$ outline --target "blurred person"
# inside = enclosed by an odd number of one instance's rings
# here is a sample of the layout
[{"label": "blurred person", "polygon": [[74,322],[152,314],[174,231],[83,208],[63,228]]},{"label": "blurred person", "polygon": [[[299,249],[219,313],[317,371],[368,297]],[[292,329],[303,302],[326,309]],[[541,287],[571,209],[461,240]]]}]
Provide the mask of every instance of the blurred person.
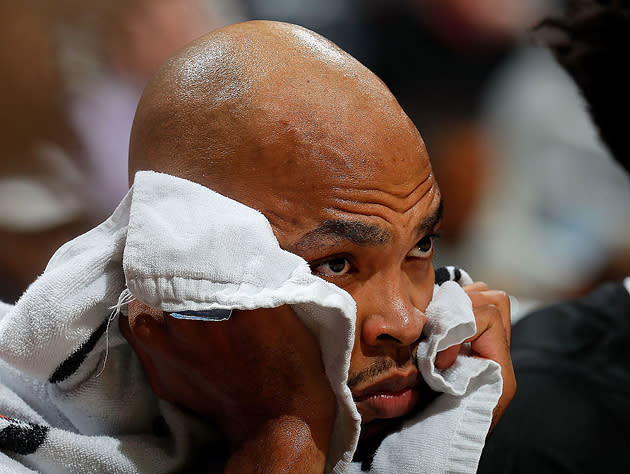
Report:
[{"label": "blurred person", "polygon": [[[162,60],[205,29],[211,17],[209,4],[198,8],[196,2],[155,1],[109,2],[80,2],[65,0],[58,3],[31,0],[20,4],[6,1],[1,2],[3,47],[0,56],[4,72],[2,86],[4,152],[0,170],[0,237],[3,249],[0,259],[0,295],[4,301],[14,301],[43,269],[55,249],[110,213],[127,189],[126,168],[128,141],[132,118],[144,83]],[[77,61],[77,43],[83,44],[94,56],[99,48],[86,34],[73,36],[67,32],[79,26],[95,28],[92,33],[103,40],[102,49],[112,67],[107,73],[73,76],[77,71],[64,62]],[[95,72],[95,59],[82,59]]]},{"label": "blurred person", "polygon": [[[630,266],[625,264],[625,277],[603,283],[586,296],[540,309],[526,316],[514,326],[511,351],[520,391],[507,410],[501,425],[489,438],[479,466],[479,473],[513,473],[526,472],[549,473],[622,473],[627,471],[627,455],[630,443],[626,428],[630,417]],[[549,43],[554,56],[570,75],[587,101],[588,109],[605,145],[625,171],[620,170],[626,186],[608,204],[629,208],[628,189],[630,185],[630,155],[625,126],[619,115],[630,105],[630,94],[627,88],[630,78],[630,70],[622,59],[630,46],[630,8],[626,1],[589,0],[570,3],[565,15],[545,20],[536,35]],[[607,166],[607,156],[599,156],[600,166]]]},{"label": "blurred person", "polygon": [[422,13],[422,20],[447,42],[455,47],[467,49],[486,48],[495,48],[500,44],[513,41],[539,22],[541,18],[560,2],[551,0],[480,0],[473,2],[462,0],[416,0],[416,6]]},{"label": "blurred person", "polygon": [[[509,300],[480,282],[462,287],[450,280],[464,281],[460,270],[433,271],[432,258],[442,212],[441,197],[421,136],[384,84],[359,62],[322,37],[295,25],[273,22],[248,22],[219,29],[193,42],[165,63],[147,86],[137,110],[131,138],[129,170],[132,188],[109,220],[59,249],[42,276],[14,306],[0,306],[0,462],[9,468],[112,472],[168,472],[207,468],[229,472],[361,472],[457,471],[474,473],[487,431],[499,418],[515,391],[509,357]],[[213,420],[220,433],[202,421]]]},{"label": "blurred person", "polygon": [[[85,34],[93,36],[82,54],[92,55],[92,72],[72,78],[74,70],[70,69],[70,117],[85,151],[87,181],[94,217],[100,220],[110,214],[127,190],[127,158],[130,132],[134,113],[144,85],[160,64],[182,46],[221,21],[214,13],[213,4],[196,0],[118,0],[105,2],[90,2],[80,7],[79,27],[91,29]],[[76,48],[76,38],[69,34],[66,48]],[[67,17],[66,21],[74,22],[77,30],[76,20]]]},{"label": "blurred person", "polygon": [[[499,282],[522,299],[524,308],[588,292],[605,274],[618,276],[628,262],[629,244],[623,236],[630,232],[630,210],[626,204],[630,199],[627,179],[600,141],[577,89],[567,74],[556,64],[548,51],[519,42],[502,66],[487,84],[480,120],[485,146],[485,190],[471,196],[478,204],[469,219],[469,226],[457,226],[460,239],[442,244],[438,259],[454,259],[469,268],[484,273],[492,285]],[[443,166],[451,171],[460,169],[455,163],[447,161]],[[442,166],[439,160],[436,164],[437,173]]]},{"label": "blurred person", "polygon": [[13,302],[44,268],[46,263],[60,245],[88,228],[87,208],[85,204],[85,187],[81,178],[80,145],[63,108],[63,78],[56,59],[55,27],[49,2],[33,1],[13,2],[2,0],[0,4],[0,62],[2,69],[0,84],[0,102],[4,111],[0,114],[2,143],[0,163],[0,279],[0,299]]},{"label": "blurred person", "polygon": [[548,51],[531,46],[518,48],[489,86],[485,110],[486,139],[488,155],[486,185],[470,226],[462,231],[460,240],[453,246],[441,246],[439,258],[453,259],[476,271],[483,271],[491,284],[502,282],[511,292],[534,305],[584,293],[599,277],[611,261],[620,262],[628,248],[626,236],[630,230],[630,193],[627,178],[602,144],[577,89],[567,74],[556,64]]}]

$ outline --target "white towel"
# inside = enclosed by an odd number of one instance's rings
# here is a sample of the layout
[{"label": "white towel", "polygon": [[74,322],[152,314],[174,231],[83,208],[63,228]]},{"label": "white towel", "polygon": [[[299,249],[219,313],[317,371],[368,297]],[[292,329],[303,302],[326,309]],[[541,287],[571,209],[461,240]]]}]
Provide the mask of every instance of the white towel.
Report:
[{"label": "white towel", "polygon": [[[44,273],[0,322],[0,413],[25,423],[0,419],[0,439],[7,428],[31,433],[39,444],[19,447],[31,454],[19,454],[1,444],[0,467],[18,462],[29,468],[49,472],[83,472],[87,465],[101,472],[171,472],[181,468],[198,447],[213,441],[217,433],[168,404],[157,400],[144,379],[139,362],[119,332],[117,322],[110,323],[110,308],[126,301],[127,292],[151,306],[171,312],[248,309],[289,304],[319,340],[326,372],[337,399],[337,412],[327,463],[327,471],[341,473],[358,468],[351,461],[358,438],[360,419],[346,382],[354,334],[355,302],[345,291],[313,275],[303,259],[280,249],[267,220],[259,213],[193,182],[158,173],[139,172],[135,184],[111,218],[98,227],[63,246],[55,255]],[[463,453],[469,453],[459,472],[474,472],[500,389],[500,376],[491,362],[474,359],[479,368],[462,355],[452,370],[429,372],[437,345],[460,342],[475,327],[468,298],[456,283],[446,283],[437,289],[428,311],[431,333],[419,352],[420,370],[431,385],[447,391],[405,428],[387,438],[376,453],[373,465],[374,472],[446,472],[460,467],[453,460]],[[162,419],[169,429],[155,431],[155,421]],[[466,327],[452,334],[451,327]],[[108,358],[101,373],[108,344]],[[425,449],[418,455],[418,442]]]},{"label": "white towel", "polygon": [[[401,429],[385,438],[375,453],[369,472],[387,474],[428,473],[475,473],[490,425],[494,408],[502,392],[502,381],[499,363],[469,356],[470,344],[464,344],[461,352],[452,367],[442,370],[436,369],[434,363],[437,352],[462,342],[477,332],[470,299],[455,281],[447,281],[440,286],[436,285],[433,298],[426,311],[428,322],[424,330],[427,338],[419,344],[417,365],[423,377],[432,390],[442,393],[430,405],[404,424]],[[473,282],[465,272],[451,269],[451,279],[465,285]],[[362,472],[355,462],[352,472]]]}]

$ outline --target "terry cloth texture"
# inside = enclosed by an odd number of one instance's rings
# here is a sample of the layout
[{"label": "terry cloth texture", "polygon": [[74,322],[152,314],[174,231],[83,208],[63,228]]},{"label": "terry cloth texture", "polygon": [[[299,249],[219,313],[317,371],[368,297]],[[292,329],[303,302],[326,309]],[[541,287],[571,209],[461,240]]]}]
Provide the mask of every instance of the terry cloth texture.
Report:
[{"label": "terry cloth texture", "polygon": [[[214,430],[153,395],[137,358],[118,330],[117,313],[131,297],[168,312],[229,315],[230,310],[290,305],[319,341],[326,372],[337,399],[337,413],[327,463],[327,472],[343,473],[361,468],[352,461],[361,421],[346,382],[354,336],[355,302],[345,291],[311,274],[308,264],[302,258],[280,249],[267,220],[258,212],[192,182],[159,173],[138,172],[134,185],[112,216],[100,226],[61,247],[44,272],[12,309],[0,308],[0,414],[10,418],[0,418],[0,468],[14,472],[150,472],[176,472],[188,468],[196,456],[223,458],[223,447]],[[470,300],[456,283],[448,282],[436,288],[434,300],[427,310],[430,332],[418,352],[420,369],[431,387],[442,392],[428,409],[384,441],[376,453],[371,467],[376,472],[474,472],[496,401],[502,389],[498,365],[484,360],[474,367],[464,353],[447,372],[428,369],[436,352],[475,333]]]},{"label": "terry cloth texture", "polygon": [[423,378],[432,390],[441,394],[417,415],[403,424],[400,430],[387,436],[376,450],[372,459],[359,465],[354,462],[352,473],[366,472],[388,474],[423,473],[475,473],[490,425],[494,408],[502,392],[502,381],[499,363],[472,357],[469,344],[464,344],[454,365],[444,370],[436,369],[434,363],[437,352],[460,343],[477,332],[470,300],[460,286],[473,283],[467,272],[454,267],[444,267],[436,271],[436,284],[433,298],[426,311],[428,321],[423,333],[428,337],[419,344],[417,355],[417,364]]}]

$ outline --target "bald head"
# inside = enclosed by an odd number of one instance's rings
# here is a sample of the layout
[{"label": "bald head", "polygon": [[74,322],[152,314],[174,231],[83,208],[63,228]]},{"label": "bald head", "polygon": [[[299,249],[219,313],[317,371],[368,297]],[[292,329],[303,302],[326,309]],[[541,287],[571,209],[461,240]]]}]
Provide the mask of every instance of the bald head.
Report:
[{"label": "bald head", "polygon": [[[373,174],[383,163],[383,156],[375,156],[373,143],[387,144],[394,155],[398,148],[414,141],[419,151],[423,144],[416,130],[383,83],[355,59],[321,36],[298,26],[275,22],[253,21],[229,26],[212,32],[187,46],[160,68],[145,90],[134,121],[130,151],[130,178],[140,169],[155,170],[194,180],[240,201],[239,189],[255,186],[269,190],[269,185],[298,180],[307,181],[313,167],[333,168],[338,179],[355,180],[369,168]],[[398,159],[406,158],[398,153]]]},{"label": "bald head", "polygon": [[[130,150],[130,171],[152,169],[195,181],[264,214],[280,247],[305,259],[314,274],[348,291],[356,303],[356,329],[349,374],[352,391],[364,395],[378,379],[410,379],[416,370],[411,357],[423,328],[424,311],[433,293],[434,275],[432,263],[433,241],[441,215],[441,200],[420,135],[383,83],[360,63],[323,38],[303,28],[287,24],[257,21],[233,25],[213,32],[186,47],[159,70],[146,89],[135,117]],[[356,404],[364,422],[393,416],[392,411],[360,403]],[[274,334],[284,331],[273,326]]]}]

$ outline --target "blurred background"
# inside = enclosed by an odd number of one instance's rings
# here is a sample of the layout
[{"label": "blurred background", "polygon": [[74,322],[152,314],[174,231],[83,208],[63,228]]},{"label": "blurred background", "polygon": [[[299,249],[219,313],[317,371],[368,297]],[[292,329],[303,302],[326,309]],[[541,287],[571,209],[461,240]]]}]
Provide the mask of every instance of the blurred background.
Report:
[{"label": "blurred background", "polygon": [[23,0],[19,2],[0,0],[0,133],[3,146],[0,157],[0,299],[11,303],[42,270],[58,246],[108,217],[127,190],[127,151],[132,120],[143,86],[159,64],[192,39],[219,26],[248,19],[276,19],[303,25],[331,39],[379,75],[395,94],[424,137],[444,197],[446,216],[438,245],[437,264],[456,264],[468,270],[473,277],[518,297],[520,313],[543,303],[586,293],[601,281],[630,274],[630,184],[627,176],[601,143],[575,86],[544,48],[532,41],[528,32],[545,17],[559,13],[565,5],[561,0],[255,0]]}]

